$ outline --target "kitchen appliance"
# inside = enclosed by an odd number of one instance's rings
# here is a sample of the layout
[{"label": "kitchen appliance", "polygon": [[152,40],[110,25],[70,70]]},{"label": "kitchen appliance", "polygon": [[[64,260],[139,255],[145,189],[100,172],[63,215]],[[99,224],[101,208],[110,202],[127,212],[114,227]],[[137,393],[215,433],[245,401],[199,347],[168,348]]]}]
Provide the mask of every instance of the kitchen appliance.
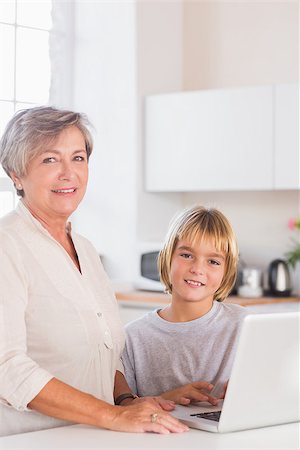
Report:
[{"label": "kitchen appliance", "polygon": [[241,284],[238,288],[238,295],[242,297],[246,297],[255,298],[263,296],[262,281],[262,273],[260,269],[254,268],[244,268],[242,271]]},{"label": "kitchen appliance", "polygon": [[292,288],[291,283],[291,279],[289,269],[287,262],[281,259],[276,259],[270,263],[268,270],[268,277],[269,287],[270,293],[276,297],[281,297],[290,296]]},{"label": "kitchen appliance", "polygon": [[135,289],[162,292],[164,291],[164,288],[160,281],[157,264],[158,257],[160,245],[151,244],[147,245],[144,244],[139,254],[140,276],[134,281],[133,286]]},{"label": "kitchen appliance", "polygon": [[230,295],[237,295],[239,287],[242,285],[243,274],[243,270],[246,266],[246,264],[239,254],[239,257],[237,269],[237,274],[234,286],[233,287],[229,294]]}]

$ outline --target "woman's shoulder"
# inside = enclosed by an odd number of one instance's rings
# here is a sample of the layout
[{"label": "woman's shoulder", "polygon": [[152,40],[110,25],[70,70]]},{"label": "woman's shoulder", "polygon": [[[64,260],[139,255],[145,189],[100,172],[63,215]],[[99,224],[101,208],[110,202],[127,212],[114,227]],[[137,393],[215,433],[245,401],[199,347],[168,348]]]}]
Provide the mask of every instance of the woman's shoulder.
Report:
[{"label": "woman's shoulder", "polygon": [[20,253],[20,225],[18,215],[14,211],[0,219],[0,246],[1,258],[6,257],[10,259],[16,259]]},{"label": "woman's shoulder", "polygon": [[0,218],[0,231],[8,230],[12,227],[13,227],[15,223],[17,223],[19,218],[18,215],[15,210],[13,210]]},{"label": "woman's shoulder", "polygon": [[0,238],[3,243],[7,240],[10,240],[10,238],[16,238],[18,227],[19,229],[20,223],[20,219],[18,215],[15,211],[11,211],[11,212],[0,218]]}]

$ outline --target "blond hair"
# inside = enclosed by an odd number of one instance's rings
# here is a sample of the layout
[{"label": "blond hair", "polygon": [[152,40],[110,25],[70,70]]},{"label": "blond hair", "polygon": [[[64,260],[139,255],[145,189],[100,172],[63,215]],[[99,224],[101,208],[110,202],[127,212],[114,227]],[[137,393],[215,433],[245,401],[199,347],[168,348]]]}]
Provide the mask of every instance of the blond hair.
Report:
[{"label": "blond hair", "polygon": [[[88,128],[90,124],[87,118],[84,114],[66,110],[62,110],[47,106],[42,106],[18,111],[12,118],[7,125],[0,142],[0,161],[5,171],[9,176],[13,171],[19,177],[26,175],[28,163],[48,145],[53,142],[62,131],[71,126],[76,126],[81,132],[84,138],[88,159],[92,152],[93,146],[93,142],[91,134]],[[23,195],[23,191],[17,190],[18,195]]]},{"label": "blond hair", "polygon": [[183,211],[172,220],[163,247],[158,256],[158,268],[161,281],[165,286],[167,291],[172,293],[172,287],[170,279],[170,274],[172,259],[178,241],[183,239],[188,241],[192,244],[204,240],[211,240],[217,251],[225,253],[225,269],[223,278],[220,286],[214,295],[214,300],[222,301],[227,297],[235,282],[236,278],[238,258],[238,247],[235,235],[229,221],[219,210],[212,208],[206,208],[202,206],[194,206]]}]

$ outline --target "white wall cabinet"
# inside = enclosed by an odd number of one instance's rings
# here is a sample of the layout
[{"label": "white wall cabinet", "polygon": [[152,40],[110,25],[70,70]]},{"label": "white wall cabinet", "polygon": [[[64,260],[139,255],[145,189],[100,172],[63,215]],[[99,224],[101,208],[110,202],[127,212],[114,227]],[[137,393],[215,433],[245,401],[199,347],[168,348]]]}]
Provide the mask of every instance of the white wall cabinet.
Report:
[{"label": "white wall cabinet", "polygon": [[[215,191],[238,190],[266,190],[287,188],[296,189],[295,183],[298,179],[298,169],[295,160],[298,149],[294,132],[298,129],[294,118],[296,109],[293,88],[285,87],[262,86],[246,88],[219,90],[185,92],[147,97],[145,114],[146,180],[146,190],[151,191]],[[290,166],[294,177],[288,175]],[[285,142],[286,135],[291,137]],[[291,114],[293,119],[288,119]]]},{"label": "white wall cabinet", "polygon": [[299,130],[299,84],[288,84],[286,85],[276,85],[274,88],[274,189],[300,189],[300,183]]}]

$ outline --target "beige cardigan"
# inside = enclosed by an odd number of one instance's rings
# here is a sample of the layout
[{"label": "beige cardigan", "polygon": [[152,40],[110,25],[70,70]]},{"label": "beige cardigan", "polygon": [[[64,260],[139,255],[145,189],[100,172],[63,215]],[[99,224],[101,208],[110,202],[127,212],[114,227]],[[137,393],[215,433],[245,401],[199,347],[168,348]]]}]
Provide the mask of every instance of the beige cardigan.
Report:
[{"label": "beige cardigan", "polygon": [[114,378],[116,369],[123,371],[119,357],[124,345],[124,337],[116,301],[108,279],[95,248],[85,239],[73,232],[72,237],[78,256],[82,273],[80,273],[67,253],[62,247],[32,215],[20,200],[16,210],[0,220],[0,419],[0,436],[59,426],[67,423],[29,410],[26,406],[39,392],[50,379],[55,377],[73,386],[113,404],[113,394]]}]

